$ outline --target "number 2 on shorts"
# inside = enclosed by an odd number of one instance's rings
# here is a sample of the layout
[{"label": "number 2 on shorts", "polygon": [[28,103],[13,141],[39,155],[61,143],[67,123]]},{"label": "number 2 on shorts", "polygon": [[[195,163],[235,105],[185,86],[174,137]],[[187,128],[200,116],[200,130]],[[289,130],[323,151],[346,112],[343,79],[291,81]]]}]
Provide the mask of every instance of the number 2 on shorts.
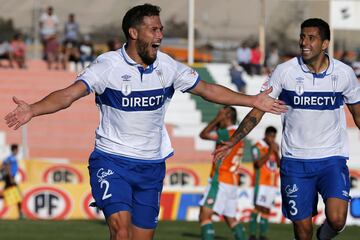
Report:
[{"label": "number 2 on shorts", "polygon": [[100,187],[102,190],[103,186],[105,186],[105,190],[103,196],[102,195],[102,200],[104,200],[111,197],[113,195],[109,193],[108,192],[109,186],[109,182],[107,180],[103,180],[102,182],[101,180]]}]

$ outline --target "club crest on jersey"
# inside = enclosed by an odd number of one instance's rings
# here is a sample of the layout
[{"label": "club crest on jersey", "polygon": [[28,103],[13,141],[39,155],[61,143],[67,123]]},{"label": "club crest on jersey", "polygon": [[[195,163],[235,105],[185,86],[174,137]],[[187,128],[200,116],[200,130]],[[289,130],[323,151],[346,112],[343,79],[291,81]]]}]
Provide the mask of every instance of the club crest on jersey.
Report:
[{"label": "club crest on jersey", "polygon": [[338,75],[331,75],[332,85],[333,93],[337,92],[336,91],[338,80]]},{"label": "club crest on jersey", "polygon": [[124,80],[122,81],[130,81],[131,76],[126,74],[120,77]]},{"label": "club crest on jersey", "polygon": [[124,96],[128,96],[132,91],[132,88],[130,83],[123,83],[122,86],[121,91]]},{"label": "club crest on jersey", "polygon": [[298,96],[301,96],[304,92],[304,85],[303,80],[305,79],[301,77],[297,77],[299,78],[296,78],[296,82],[295,91]]}]

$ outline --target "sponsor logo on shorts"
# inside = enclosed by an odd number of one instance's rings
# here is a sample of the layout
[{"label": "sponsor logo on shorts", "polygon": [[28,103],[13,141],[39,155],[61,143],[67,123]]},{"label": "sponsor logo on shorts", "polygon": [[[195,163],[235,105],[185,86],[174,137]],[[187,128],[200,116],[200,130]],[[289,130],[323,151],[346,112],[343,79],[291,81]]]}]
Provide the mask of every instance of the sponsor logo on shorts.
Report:
[{"label": "sponsor logo on shorts", "polygon": [[349,195],[348,191],[344,190],[343,189],[342,194],[344,197],[349,197]]},{"label": "sponsor logo on shorts", "polygon": [[105,170],[104,168],[100,168],[97,173],[98,181],[98,182],[102,182],[106,177],[114,174],[114,172],[110,169]]},{"label": "sponsor logo on shorts", "polygon": [[293,186],[289,185],[287,185],[285,189],[285,190],[287,197],[294,198],[298,197],[297,196],[297,195],[293,193],[295,193],[299,190],[296,184],[291,185]]}]

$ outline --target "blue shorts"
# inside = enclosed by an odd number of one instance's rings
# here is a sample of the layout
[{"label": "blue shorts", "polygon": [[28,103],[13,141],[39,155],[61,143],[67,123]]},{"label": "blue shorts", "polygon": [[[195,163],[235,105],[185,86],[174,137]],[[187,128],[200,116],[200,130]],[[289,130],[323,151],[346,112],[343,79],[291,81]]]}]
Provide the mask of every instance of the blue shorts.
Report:
[{"label": "blue shorts", "polygon": [[97,206],[103,211],[106,218],[115,213],[121,211],[129,211],[132,217],[132,223],[138,227],[146,229],[152,229],[156,228],[160,206],[160,197],[163,185],[163,180],[165,176],[165,162],[159,163],[150,163],[147,161],[135,161],[125,160],[118,156],[106,153],[96,149],[91,155],[89,161],[89,166],[90,182],[92,193]]},{"label": "blue shorts", "polygon": [[333,157],[326,160],[306,160],[302,161],[290,160],[286,158],[281,160],[280,169],[281,184],[282,206],[283,215],[292,221],[298,221],[317,215],[318,192],[324,200],[324,204],[328,198],[337,198],[347,201],[351,200],[349,195],[350,187],[349,171],[346,163],[346,159],[342,157]]}]

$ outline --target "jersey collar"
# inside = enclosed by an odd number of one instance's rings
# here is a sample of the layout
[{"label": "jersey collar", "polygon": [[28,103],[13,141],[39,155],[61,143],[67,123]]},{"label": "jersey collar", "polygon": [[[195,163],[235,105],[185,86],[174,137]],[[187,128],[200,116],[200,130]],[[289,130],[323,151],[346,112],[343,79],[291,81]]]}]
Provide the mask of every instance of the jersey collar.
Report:
[{"label": "jersey collar", "polygon": [[[137,63],[127,54],[125,49],[127,44],[128,43],[124,43],[122,48],[119,49],[120,53],[124,59],[126,63],[132,66],[135,66],[139,68],[143,68],[142,65],[141,65]],[[158,57],[157,57],[154,62],[154,63],[150,65],[145,69],[144,70],[147,74],[147,71],[151,71],[151,72],[155,69],[156,69],[159,64],[158,59]]]},{"label": "jersey collar", "polygon": [[304,73],[310,73],[316,78],[323,78],[327,76],[332,74],[334,67],[334,62],[332,58],[331,59],[327,53],[325,53],[326,57],[328,58],[329,64],[326,70],[320,73],[313,73],[304,62],[302,57],[301,56],[297,57],[298,61],[299,64],[301,68]]}]

